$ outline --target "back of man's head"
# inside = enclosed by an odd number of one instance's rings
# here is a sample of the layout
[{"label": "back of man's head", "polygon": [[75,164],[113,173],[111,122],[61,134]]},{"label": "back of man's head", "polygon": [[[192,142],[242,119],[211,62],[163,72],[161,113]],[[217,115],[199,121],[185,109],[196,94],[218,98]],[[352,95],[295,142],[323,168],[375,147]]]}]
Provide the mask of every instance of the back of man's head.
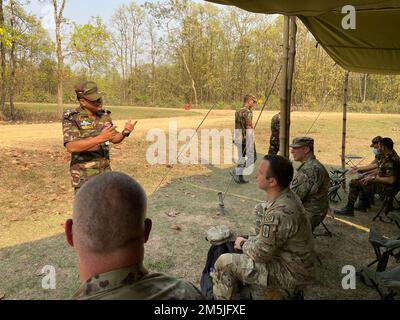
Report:
[{"label": "back of man's head", "polygon": [[77,194],[75,199],[73,213],[73,235],[75,246],[93,253],[100,254],[108,254],[120,249],[126,248],[139,241],[144,241],[144,222],[146,214],[147,202],[147,198],[145,192],[139,183],[130,177],[124,174],[115,172],[110,172],[98,176],[86,182]]},{"label": "back of man's head", "polygon": [[294,173],[294,169],[292,164],[290,160],[281,156],[275,155],[265,155],[264,160],[269,162],[269,169],[267,173],[268,177],[276,179],[278,185],[283,189],[287,188],[293,180]]},{"label": "back of man's head", "polygon": [[392,151],[394,147],[394,143],[392,139],[390,138],[384,138],[378,143],[382,146],[385,147],[388,151]]}]

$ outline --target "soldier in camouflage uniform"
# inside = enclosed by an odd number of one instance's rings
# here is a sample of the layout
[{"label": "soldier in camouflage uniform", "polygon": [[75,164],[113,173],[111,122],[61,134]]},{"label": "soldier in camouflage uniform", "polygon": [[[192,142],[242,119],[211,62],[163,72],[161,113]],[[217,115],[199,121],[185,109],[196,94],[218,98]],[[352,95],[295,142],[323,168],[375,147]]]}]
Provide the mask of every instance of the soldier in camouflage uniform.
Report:
[{"label": "soldier in camouflage uniform", "polygon": [[276,155],[279,153],[280,143],[280,113],[279,113],[273,117],[271,123],[271,129],[270,146],[268,154],[272,155]]},{"label": "soldier in camouflage uniform", "polygon": [[250,288],[252,299],[289,299],[299,295],[302,290],[314,280],[314,266],[315,254],[310,223],[306,216],[304,208],[300,200],[289,188],[290,183],[293,177],[293,167],[289,160],[275,155],[266,155],[257,173],[257,182],[260,189],[266,191],[268,202],[256,206],[256,227],[257,235],[248,239],[238,237],[235,242],[236,250],[242,250],[243,254],[226,254],[219,257],[215,264],[213,276],[213,286],[214,296],[218,299],[235,299],[242,283]]},{"label": "soldier in camouflage uniform", "polygon": [[400,160],[397,154],[393,148],[394,144],[392,139],[388,138],[383,138],[379,143],[379,150],[381,157],[378,163],[377,171],[373,171],[361,179],[353,179],[350,183],[350,187],[347,206],[343,209],[334,211],[336,215],[354,216],[355,203],[358,197],[361,199],[365,199],[369,197],[369,195],[377,193],[378,194],[385,195],[393,190],[399,183],[399,166]]},{"label": "soldier in camouflage uniform", "polygon": [[68,243],[75,248],[78,258],[78,266],[82,285],[73,296],[73,299],[86,300],[194,300],[203,299],[201,292],[190,283],[161,273],[149,273],[143,265],[144,255],[144,245],[148,240],[152,225],[151,219],[146,219],[147,198],[144,189],[134,180],[125,174],[113,172],[109,172],[95,177],[84,184],[77,194],[74,203],[73,220],[68,220],[66,224],[66,234]]},{"label": "soldier in camouflage uniform", "polygon": [[[375,157],[373,161],[369,164],[365,166],[361,167],[356,166],[351,168],[350,174],[358,174],[359,178],[357,179],[359,180],[375,171],[377,173],[378,164],[381,159],[381,156],[379,152],[379,143],[382,139],[381,135],[376,137],[374,139],[373,137],[371,145],[372,151]],[[364,194],[366,198],[362,198],[357,201],[354,207],[354,209],[365,212],[371,207],[371,200],[373,200],[374,194]]]},{"label": "soldier in camouflage uniform", "polygon": [[307,137],[301,137],[294,139],[293,144],[290,145],[292,154],[295,161],[302,162],[291,184],[292,191],[297,194],[301,200],[309,217],[313,231],[325,218],[329,209],[328,191],[330,186],[330,178],[326,169],[316,158],[314,154],[314,139]]},{"label": "soldier in camouflage uniform", "polygon": [[126,125],[122,133],[118,133],[112,121],[109,110],[102,108],[102,98],[103,94],[99,92],[96,83],[88,81],[76,86],[75,90],[80,106],[73,110],[68,110],[63,113],[63,135],[64,145],[71,154],[71,158],[70,171],[72,179],[72,184],[76,193],[83,184],[91,178],[101,173],[111,171],[109,151],[110,142],[114,144],[120,144],[134,129],[136,123],[132,124],[130,120]]},{"label": "soldier in camouflage uniform", "polygon": [[248,183],[243,176],[244,172],[244,168],[248,167],[254,164],[257,159],[257,155],[255,147],[254,133],[253,120],[253,113],[252,109],[257,102],[255,97],[252,95],[246,95],[244,98],[244,105],[240,110],[235,113],[235,137],[234,144],[236,145],[238,152],[238,164],[237,168],[231,171],[231,175],[234,177],[234,181],[239,184]]}]

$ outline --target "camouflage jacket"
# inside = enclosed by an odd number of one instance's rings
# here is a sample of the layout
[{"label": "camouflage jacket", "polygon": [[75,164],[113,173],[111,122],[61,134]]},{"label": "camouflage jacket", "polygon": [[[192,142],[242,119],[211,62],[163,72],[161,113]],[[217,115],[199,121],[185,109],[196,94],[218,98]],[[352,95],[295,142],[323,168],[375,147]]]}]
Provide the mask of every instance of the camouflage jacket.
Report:
[{"label": "camouflage jacket", "polygon": [[264,203],[256,207],[256,228],[258,232],[258,236],[249,238],[243,245],[243,253],[249,256],[254,262],[266,265],[266,269],[273,273],[279,273],[287,275],[289,279],[285,279],[288,288],[293,288],[305,286],[314,280],[314,263],[315,257],[313,239],[310,223],[306,215],[300,199],[288,188],[281,192],[279,196],[272,202]]},{"label": "camouflage jacket", "polygon": [[271,123],[271,131],[270,144],[270,148],[268,154],[272,155],[276,155],[279,153],[280,143],[280,113],[279,113],[273,117]]},{"label": "camouflage jacket", "polygon": [[[112,126],[111,112],[105,109],[104,109],[94,118],[89,117],[88,113],[81,107],[76,108],[78,109],[65,111],[63,115],[63,138],[64,146],[70,142],[77,141],[97,136],[101,133],[105,126]],[[97,150],[74,153],[71,156],[71,161],[70,168],[72,179],[72,183],[73,187],[78,188],[91,177],[110,170],[109,143],[106,142],[98,146]]]},{"label": "camouflage jacket", "polygon": [[291,184],[291,188],[300,198],[309,216],[325,216],[329,208],[328,192],[330,184],[330,178],[328,173],[324,166],[317,160],[315,156],[312,156],[299,167],[295,176]]},{"label": "camouflage jacket", "polygon": [[[246,143],[246,123],[251,123],[252,125],[253,118],[253,114],[252,110],[246,107],[242,107],[239,111],[236,112],[235,117],[235,141],[238,145],[240,138],[243,145]],[[237,136],[240,135],[241,133],[241,137]]]},{"label": "camouflage jacket", "polygon": [[83,284],[73,296],[72,299],[85,300],[200,300],[204,299],[199,290],[188,282],[181,280],[159,273],[149,274],[145,267],[132,266],[96,276],[90,279]]},{"label": "camouflage jacket", "polygon": [[383,155],[378,162],[378,176],[381,177],[388,177],[397,176],[400,174],[399,169],[400,159],[395,150],[394,150],[385,157]]}]

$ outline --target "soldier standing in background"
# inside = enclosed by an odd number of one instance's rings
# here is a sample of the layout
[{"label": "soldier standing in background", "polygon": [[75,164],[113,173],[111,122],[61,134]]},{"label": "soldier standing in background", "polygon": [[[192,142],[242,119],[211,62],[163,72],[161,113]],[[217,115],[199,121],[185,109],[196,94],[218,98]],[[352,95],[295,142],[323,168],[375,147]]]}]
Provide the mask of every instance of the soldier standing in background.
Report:
[{"label": "soldier standing in background", "polygon": [[270,146],[268,154],[271,155],[276,155],[279,153],[280,145],[280,113],[278,113],[272,118],[271,123],[271,129]]},{"label": "soldier standing in background", "polygon": [[235,137],[234,144],[236,145],[238,152],[238,166],[230,172],[236,183],[241,184],[248,183],[243,176],[244,169],[252,165],[256,162],[257,158],[254,135],[253,118],[253,112],[252,110],[257,101],[254,95],[246,95],[244,98],[244,103],[242,108],[235,113]]},{"label": "soldier standing in background", "polygon": [[70,171],[72,179],[72,184],[76,193],[83,184],[91,178],[104,172],[111,171],[109,151],[110,142],[114,144],[118,144],[128,137],[135,127],[137,123],[127,122],[124,129],[121,133],[117,132],[110,115],[111,113],[108,109],[103,109],[103,93],[99,92],[97,85],[94,82],[88,81],[76,86],[75,90],[80,106],[73,110],[68,110],[63,113],[63,137],[64,145],[71,155]]}]

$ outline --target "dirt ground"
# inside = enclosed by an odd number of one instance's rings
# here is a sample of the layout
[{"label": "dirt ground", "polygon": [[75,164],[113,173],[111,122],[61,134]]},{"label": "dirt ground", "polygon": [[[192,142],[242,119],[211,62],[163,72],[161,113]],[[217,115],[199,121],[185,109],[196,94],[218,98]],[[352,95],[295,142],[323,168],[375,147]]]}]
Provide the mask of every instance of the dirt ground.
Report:
[{"label": "dirt ground", "polygon": [[[65,220],[71,216],[73,194],[69,181],[68,168],[69,156],[62,147],[61,124],[24,124],[16,125],[0,124],[0,236],[0,297],[3,293],[6,299],[67,299],[79,285],[74,252],[67,245],[62,234]],[[146,151],[151,142],[145,140],[148,129],[157,128],[168,130],[170,120],[176,120],[179,128],[196,128],[205,114],[205,110],[196,110],[196,115],[175,118],[141,119],[134,134],[124,144],[111,148],[113,170],[124,172],[135,178],[144,186],[149,197],[148,215],[153,219],[154,227],[150,241],[146,247],[146,266],[151,270],[169,273],[186,279],[198,285],[209,246],[204,237],[208,227],[225,223],[239,234],[249,234],[253,228],[253,208],[258,201],[264,200],[264,194],[258,190],[253,177],[250,184],[242,186],[232,185],[226,199],[226,216],[218,216],[217,191],[225,191],[231,179],[228,173],[230,166],[175,165],[171,168],[166,165],[149,166],[146,161]],[[373,249],[368,242],[368,232],[328,217],[327,226],[335,235],[331,238],[323,237],[316,239],[316,248],[322,264],[317,265],[317,283],[306,292],[306,299],[379,299],[378,294],[358,283],[356,290],[342,290],[342,266],[353,265],[358,269],[374,259]],[[348,153],[361,155],[365,164],[373,160],[369,146],[371,138],[377,135],[393,137],[395,143],[400,143],[400,115],[378,115],[350,114],[348,118]],[[340,165],[341,139],[341,114],[324,112],[308,134],[316,139],[316,155],[328,168]],[[202,128],[232,129],[234,116],[232,111],[213,111]],[[316,118],[318,113],[294,112],[292,124],[292,136],[305,135]],[[262,117],[256,134],[258,155],[266,152],[270,132],[269,125],[273,112],[266,112]],[[57,273],[57,290],[42,290],[40,271],[45,264],[55,266]],[[371,227],[375,209],[365,214],[359,213],[353,218],[344,219],[367,229]],[[400,232],[394,225],[377,222],[376,226],[388,238],[397,238]],[[156,191],[156,187],[168,172],[168,176],[162,187]],[[115,123],[122,129],[125,121],[119,120]],[[181,231],[172,230],[173,224],[179,226]],[[336,208],[342,204],[331,204]]]}]

